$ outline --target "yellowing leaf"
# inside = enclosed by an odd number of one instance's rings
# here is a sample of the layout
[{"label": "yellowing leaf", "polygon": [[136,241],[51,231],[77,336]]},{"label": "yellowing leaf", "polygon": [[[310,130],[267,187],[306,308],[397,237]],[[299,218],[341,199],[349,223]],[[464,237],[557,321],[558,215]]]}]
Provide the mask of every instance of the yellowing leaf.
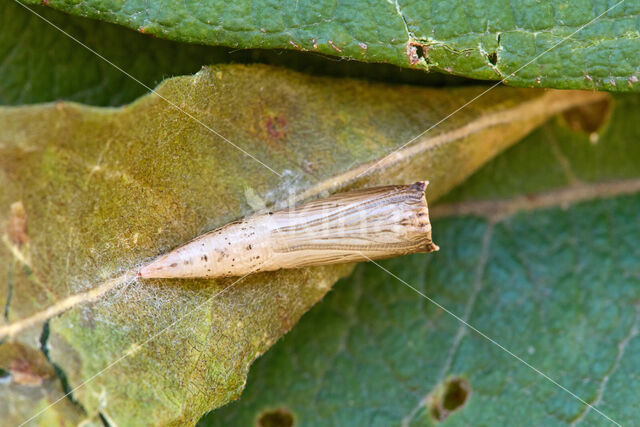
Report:
[{"label": "yellowing leaf", "polygon": [[[296,323],[304,312],[325,295],[335,281],[350,272],[351,266],[333,266],[260,274],[243,279],[135,281],[135,272],[145,262],[204,232],[252,212],[250,206],[278,206],[354,187],[430,179],[428,198],[432,201],[556,112],[603,98],[602,94],[583,92],[550,92],[497,88],[441,123],[444,118],[485,89],[479,88],[443,90],[377,84],[347,79],[317,78],[266,66],[224,66],[205,69],[194,76],[169,79],[156,92],[120,109],[87,107],[69,102],[28,107],[0,108],[0,223],[2,230],[24,223],[21,241],[6,233],[0,251],[3,287],[0,296],[6,304],[6,319],[0,327],[0,355],[10,342],[37,348],[44,322],[50,321],[50,334],[44,345],[50,358],[66,375],[75,398],[91,418],[98,413],[118,424],[122,422],[157,423],[195,421],[202,413],[240,396],[250,363]],[[23,206],[24,221],[14,218],[16,202]]]}]

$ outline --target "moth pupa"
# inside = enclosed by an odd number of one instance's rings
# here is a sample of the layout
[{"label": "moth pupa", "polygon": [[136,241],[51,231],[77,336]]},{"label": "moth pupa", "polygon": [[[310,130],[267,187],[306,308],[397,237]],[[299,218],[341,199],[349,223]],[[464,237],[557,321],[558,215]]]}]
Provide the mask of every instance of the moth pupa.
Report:
[{"label": "moth pupa", "polygon": [[412,253],[437,251],[438,247],[432,241],[425,191],[428,181],[422,181],[409,185],[398,185],[370,188],[337,194],[327,198],[313,201],[288,209],[256,215],[231,223],[202,235],[153,261],[138,272],[141,278],[193,278],[239,276],[255,272],[388,258]]}]

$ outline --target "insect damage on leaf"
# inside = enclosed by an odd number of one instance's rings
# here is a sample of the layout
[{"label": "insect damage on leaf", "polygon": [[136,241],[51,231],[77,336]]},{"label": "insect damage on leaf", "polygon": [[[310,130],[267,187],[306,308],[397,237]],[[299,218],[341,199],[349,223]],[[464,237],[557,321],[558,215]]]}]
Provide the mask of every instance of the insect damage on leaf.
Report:
[{"label": "insect damage on leaf", "polygon": [[10,241],[19,247],[27,243],[29,239],[27,232],[27,218],[23,203],[20,200],[11,204],[9,220],[7,226],[7,233]]},{"label": "insect damage on leaf", "polygon": [[465,405],[471,392],[471,388],[468,382],[462,378],[452,378],[439,386],[435,392],[430,395],[428,400],[429,412],[434,419],[438,421],[443,421],[453,412],[457,411]]},{"label": "insect damage on leaf", "polygon": [[288,209],[254,216],[247,219],[232,223],[207,233],[161,257],[141,269],[138,275],[143,278],[183,278],[241,276],[255,272],[379,259],[419,252],[431,252],[440,249],[432,241],[425,191],[428,181],[422,181],[415,184],[378,187],[343,193]]},{"label": "insect damage on leaf", "polygon": [[291,427],[295,424],[294,422],[294,418],[291,412],[286,409],[282,408],[268,411],[262,413],[257,420],[256,425],[259,427]]}]

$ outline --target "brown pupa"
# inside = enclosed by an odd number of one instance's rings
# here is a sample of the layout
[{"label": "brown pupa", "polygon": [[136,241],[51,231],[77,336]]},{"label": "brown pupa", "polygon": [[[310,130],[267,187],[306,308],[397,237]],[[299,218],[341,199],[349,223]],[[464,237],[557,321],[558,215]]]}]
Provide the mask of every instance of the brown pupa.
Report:
[{"label": "brown pupa", "polygon": [[141,278],[184,278],[240,276],[255,272],[388,258],[412,253],[437,251],[439,247],[432,242],[425,191],[428,181],[422,181],[409,185],[397,185],[371,188],[337,194],[327,198],[313,201],[288,209],[256,215],[224,226],[202,235],[153,261],[138,272]]}]

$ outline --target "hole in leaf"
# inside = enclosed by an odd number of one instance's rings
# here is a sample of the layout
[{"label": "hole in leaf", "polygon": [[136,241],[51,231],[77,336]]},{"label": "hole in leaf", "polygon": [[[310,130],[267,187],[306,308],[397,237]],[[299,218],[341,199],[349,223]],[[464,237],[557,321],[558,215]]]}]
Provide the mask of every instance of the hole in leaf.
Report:
[{"label": "hole in leaf", "polygon": [[494,66],[496,65],[498,61],[498,57],[496,52],[493,52],[487,55],[487,57],[488,61]]},{"label": "hole in leaf", "polygon": [[429,397],[429,412],[435,421],[443,421],[452,413],[462,408],[466,403],[471,392],[471,388],[468,382],[462,378],[452,378],[439,386]]},{"label": "hole in leaf", "polygon": [[431,65],[431,61],[427,55],[428,47],[420,43],[416,42],[410,42],[407,46],[407,56],[408,54],[410,64],[413,65],[423,60],[427,65]]},{"label": "hole in leaf", "polygon": [[464,405],[469,395],[469,387],[468,383],[464,380],[460,379],[456,379],[449,382],[447,386],[442,404],[443,408],[448,411],[454,411]]},{"label": "hole in leaf", "polygon": [[575,132],[581,132],[590,135],[599,132],[607,121],[610,115],[612,105],[611,100],[608,98],[604,100],[572,108],[562,113],[562,118],[565,125]]},{"label": "hole in leaf", "polygon": [[265,412],[261,414],[257,421],[257,427],[292,427],[294,424],[294,418],[291,412],[283,408]]}]

